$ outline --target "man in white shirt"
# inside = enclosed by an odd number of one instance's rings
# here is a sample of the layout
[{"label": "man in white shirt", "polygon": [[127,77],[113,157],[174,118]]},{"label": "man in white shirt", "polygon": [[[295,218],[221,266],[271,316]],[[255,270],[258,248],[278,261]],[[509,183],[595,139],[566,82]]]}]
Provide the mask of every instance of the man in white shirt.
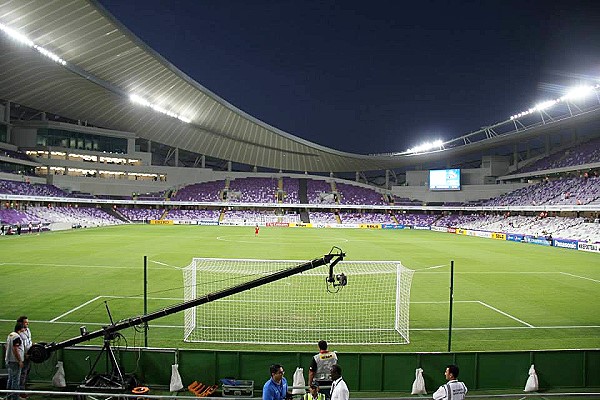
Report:
[{"label": "man in white shirt", "polygon": [[333,380],[330,393],[330,400],[349,400],[349,391],[347,386],[342,377],[342,371],[341,367],[337,364],[336,364],[331,367],[331,376]]},{"label": "man in white shirt", "polygon": [[459,370],[458,366],[452,364],[447,366],[445,372],[445,377],[448,383],[441,385],[433,395],[433,400],[463,400],[467,392],[467,388],[465,384],[457,380],[459,374]]},{"label": "man in white shirt", "polygon": [[[23,361],[23,366],[21,370],[20,381],[20,389],[25,390],[26,381],[28,380],[29,373],[31,368],[31,364],[28,356],[28,352],[32,345],[31,332],[29,328],[29,324],[28,317],[23,315],[17,319],[17,323],[21,323],[23,325],[23,329],[18,333],[21,338],[24,349],[25,357]],[[27,397],[27,395],[22,395],[19,397]]]}]

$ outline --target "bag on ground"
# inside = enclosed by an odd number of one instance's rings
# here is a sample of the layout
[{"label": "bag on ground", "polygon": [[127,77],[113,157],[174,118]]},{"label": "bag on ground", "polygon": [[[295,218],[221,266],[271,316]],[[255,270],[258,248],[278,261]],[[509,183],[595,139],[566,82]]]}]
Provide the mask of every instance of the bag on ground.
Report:
[{"label": "bag on ground", "polygon": [[415,395],[416,394],[427,394],[425,386],[425,384],[423,376],[423,369],[419,368],[417,368],[415,374],[415,381],[413,382],[411,394]]},{"label": "bag on ground", "polygon": [[538,390],[538,378],[533,364],[532,364],[529,370],[529,376],[526,383],[524,390],[526,392],[533,392]]},{"label": "bag on ground", "polygon": [[58,388],[62,388],[66,387],[66,383],[65,374],[63,363],[62,361],[58,361],[56,365],[57,370],[52,379],[52,382],[53,386]]},{"label": "bag on ground", "polygon": [[[302,386],[302,387],[306,385],[305,380],[303,373],[303,368],[298,367],[295,371],[293,377],[293,386],[296,387]],[[307,391],[303,388],[295,388],[291,391],[293,395],[300,394],[305,394],[306,392]]]}]

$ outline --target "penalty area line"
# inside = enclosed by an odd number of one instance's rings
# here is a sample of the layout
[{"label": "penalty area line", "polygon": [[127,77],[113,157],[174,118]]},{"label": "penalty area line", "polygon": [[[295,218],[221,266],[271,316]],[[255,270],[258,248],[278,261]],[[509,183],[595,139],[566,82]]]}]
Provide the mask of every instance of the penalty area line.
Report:
[{"label": "penalty area line", "polygon": [[525,325],[530,328],[534,328],[536,327],[532,325],[509,314],[498,309],[486,303],[481,301],[476,301],[480,304],[488,308],[516,321],[520,323]]},{"label": "penalty area line", "polygon": [[577,278],[591,281],[595,282],[600,283],[600,280],[598,280],[586,277],[573,274],[564,272],[560,272],[560,274],[561,274]]},{"label": "penalty area line", "polygon": [[62,314],[49,321],[50,322],[55,322],[59,319],[77,310],[82,308],[95,301],[96,301],[102,297],[103,296],[96,296],[96,297]]},{"label": "penalty area line", "polygon": [[[101,295],[94,298],[84,303],[83,303],[76,307],[50,320],[51,323],[58,322],[58,320],[86,306],[94,302],[103,298],[112,299],[143,299],[143,296],[125,296]],[[162,300],[179,301],[184,300],[180,298],[164,297],[149,297],[148,300]]]}]

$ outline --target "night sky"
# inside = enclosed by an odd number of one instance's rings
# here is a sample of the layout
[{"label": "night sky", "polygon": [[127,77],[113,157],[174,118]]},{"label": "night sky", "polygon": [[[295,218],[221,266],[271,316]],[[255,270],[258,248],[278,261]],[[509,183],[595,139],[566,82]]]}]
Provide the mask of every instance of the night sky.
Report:
[{"label": "night sky", "polygon": [[448,140],[504,120],[540,101],[561,97],[566,87],[582,83],[598,83],[600,76],[600,1],[421,1],[347,0],[343,1],[261,0],[99,0],[103,6],[144,42],[197,82],[240,109],[269,124],[301,138],[339,150],[364,154],[406,150],[426,140]]}]

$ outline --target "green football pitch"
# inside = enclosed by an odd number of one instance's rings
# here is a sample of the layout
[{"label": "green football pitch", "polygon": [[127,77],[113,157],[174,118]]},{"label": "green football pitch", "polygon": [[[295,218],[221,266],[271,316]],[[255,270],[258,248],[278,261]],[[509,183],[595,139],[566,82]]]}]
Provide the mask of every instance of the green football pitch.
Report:
[{"label": "green football pitch", "polygon": [[[430,352],[448,350],[450,260],[455,264],[452,351],[564,349],[600,348],[600,255],[570,250],[425,231],[395,230],[281,228],[261,228],[259,237],[255,237],[253,227],[127,225],[123,226],[55,232],[38,235],[0,236],[0,324],[5,334],[11,331],[18,316],[24,314],[29,317],[34,338],[38,342],[57,342],[78,336],[80,326],[85,325],[90,332],[109,322],[105,304],[109,305],[114,321],[143,314],[143,256],[148,258],[148,312],[154,311],[183,301],[183,280],[181,268],[187,266],[193,257],[222,258],[309,260],[326,255],[334,245],[341,248],[349,261],[372,260],[399,260],[406,267],[415,271],[411,292],[410,319],[410,345],[335,346],[340,351],[387,351]],[[151,321],[148,336],[149,347],[282,350],[282,346],[183,343],[183,312]],[[122,330],[129,346],[144,345],[143,333],[133,328]],[[315,350],[312,346],[283,346],[288,350]],[[350,276],[346,294],[353,290],[352,280],[361,278]]]}]

